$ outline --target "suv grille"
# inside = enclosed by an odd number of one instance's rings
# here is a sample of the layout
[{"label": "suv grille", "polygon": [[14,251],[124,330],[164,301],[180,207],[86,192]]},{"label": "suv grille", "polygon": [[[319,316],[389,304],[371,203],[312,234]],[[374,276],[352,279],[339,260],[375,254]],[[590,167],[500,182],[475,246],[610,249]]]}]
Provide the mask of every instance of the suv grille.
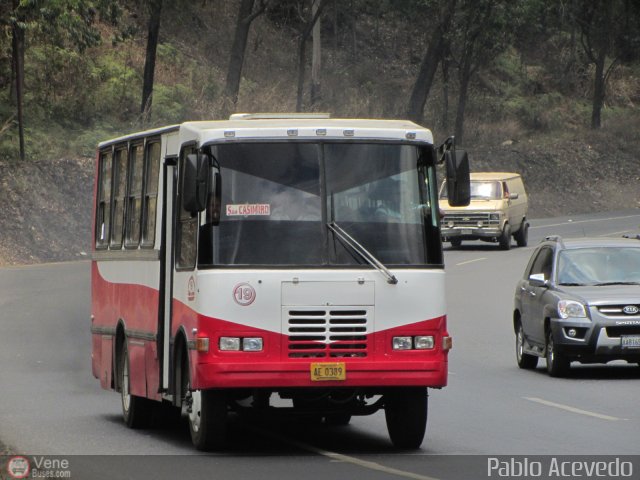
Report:
[{"label": "suv grille", "polygon": [[289,358],[318,358],[367,357],[368,351],[368,337],[370,312],[366,308],[358,307],[357,309],[347,308],[339,308],[328,310],[320,308],[285,310],[285,331],[288,336],[287,352]]},{"label": "suv grille", "polygon": [[441,224],[446,225],[452,221],[456,227],[476,227],[480,225],[489,226],[493,225],[497,226],[501,223],[498,218],[490,219],[490,213],[472,212],[458,212],[454,213],[449,213],[445,215]]},{"label": "suv grille", "polygon": [[[605,305],[597,307],[599,313],[604,316],[619,317],[621,316],[631,318],[640,318],[640,305],[635,305],[625,304],[623,305]],[[636,307],[639,311],[633,314],[628,314],[624,312],[624,307]]]},{"label": "suv grille", "polygon": [[640,335],[640,326],[616,326],[614,327],[606,327],[606,332],[608,337],[613,338],[618,338],[624,335]]}]

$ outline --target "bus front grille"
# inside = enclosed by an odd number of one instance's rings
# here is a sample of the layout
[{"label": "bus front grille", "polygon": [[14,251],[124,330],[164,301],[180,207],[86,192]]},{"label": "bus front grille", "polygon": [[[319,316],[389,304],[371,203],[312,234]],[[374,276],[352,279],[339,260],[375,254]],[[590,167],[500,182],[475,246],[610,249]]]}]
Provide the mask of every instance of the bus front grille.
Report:
[{"label": "bus front grille", "polygon": [[343,307],[331,309],[321,308],[297,308],[285,308],[285,331],[287,335],[287,354],[289,358],[363,358],[368,356],[368,340],[370,312],[366,307],[347,308]]}]

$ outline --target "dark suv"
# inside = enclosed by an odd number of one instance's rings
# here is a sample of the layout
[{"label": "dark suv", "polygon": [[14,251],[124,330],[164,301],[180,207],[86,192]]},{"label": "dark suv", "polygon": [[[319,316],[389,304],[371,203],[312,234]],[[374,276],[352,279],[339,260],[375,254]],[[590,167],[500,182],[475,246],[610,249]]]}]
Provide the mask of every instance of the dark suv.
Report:
[{"label": "dark suv", "polygon": [[559,237],[547,237],[534,251],[523,276],[516,286],[513,322],[516,339],[516,356],[518,365],[524,369],[535,369],[539,357],[546,357],[547,371],[552,376],[563,376],[568,372],[571,360],[586,363],[603,363],[618,359],[640,363],[640,241],[621,238],[563,239]]}]

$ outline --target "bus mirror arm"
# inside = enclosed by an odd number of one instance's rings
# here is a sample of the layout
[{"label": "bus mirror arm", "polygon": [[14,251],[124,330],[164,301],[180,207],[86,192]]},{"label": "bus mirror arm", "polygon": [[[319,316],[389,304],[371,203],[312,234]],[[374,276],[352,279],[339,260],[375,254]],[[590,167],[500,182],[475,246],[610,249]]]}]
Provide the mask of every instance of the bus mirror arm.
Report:
[{"label": "bus mirror arm", "polygon": [[183,194],[183,206],[185,210],[193,214],[203,211],[206,207],[206,202],[210,186],[209,157],[204,154],[199,153],[197,154],[189,154],[185,160],[182,190]]}]

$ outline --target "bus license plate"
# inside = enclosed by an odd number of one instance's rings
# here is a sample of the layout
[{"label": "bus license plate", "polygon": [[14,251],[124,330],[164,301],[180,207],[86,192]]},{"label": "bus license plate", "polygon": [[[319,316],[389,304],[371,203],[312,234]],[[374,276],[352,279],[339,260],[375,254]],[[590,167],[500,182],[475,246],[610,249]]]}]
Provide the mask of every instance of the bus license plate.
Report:
[{"label": "bus license plate", "polygon": [[342,381],[346,380],[346,367],[344,362],[337,362],[333,363],[311,363],[310,370],[312,381]]},{"label": "bus license plate", "polygon": [[621,344],[622,348],[640,348],[640,335],[635,335],[633,336],[622,336],[621,339]]}]

